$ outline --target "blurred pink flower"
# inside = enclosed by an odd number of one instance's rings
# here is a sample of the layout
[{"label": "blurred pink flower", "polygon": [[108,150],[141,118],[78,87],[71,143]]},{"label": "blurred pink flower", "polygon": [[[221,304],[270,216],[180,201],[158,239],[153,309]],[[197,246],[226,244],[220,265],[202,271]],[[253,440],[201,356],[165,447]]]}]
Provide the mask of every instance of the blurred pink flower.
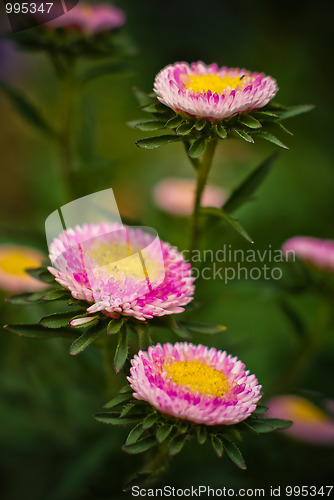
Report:
[{"label": "blurred pink flower", "polygon": [[296,236],[286,241],[283,245],[282,249],[287,255],[294,252],[300,259],[311,263],[320,268],[334,270],[334,240],[324,240],[310,237]]},{"label": "blurred pink flower", "polygon": [[[153,198],[156,205],[163,210],[167,212],[182,216],[190,216],[193,210],[196,187],[196,181],[191,179],[171,178],[173,177],[164,179],[156,184],[153,189]],[[201,205],[204,206],[212,206],[220,208],[227,199],[227,195],[224,190],[217,186],[210,185],[206,185],[202,196]]]},{"label": "blurred pink flower", "polygon": [[68,29],[73,28],[87,35],[93,35],[99,32],[110,30],[120,27],[124,24],[126,19],[125,14],[122,10],[108,3],[98,3],[89,5],[81,2],[64,14],[47,23],[46,27],[59,27]]},{"label": "blurred pink flower", "polygon": [[60,284],[71,291],[73,297],[91,304],[86,311],[93,313],[100,311],[108,316],[113,317],[121,315],[130,316],[142,321],[157,316],[183,312],[184,306],[193,300],[194,287],[190,264],[185,262],[183,255],[168,243],[163,242],[139,228],[133,228],[113,223],[103,223],[83,225],[65,231],[54,239],[50,247],[50,258],[54,267],[49,267],[49,270]]},{"label": "blurred pink flower", "polygon": [[254,374],[249,376],[249,370],[245,371],[245,365],[239,360],[223,351],[201,345],[183,342],[178,342],[173,345],[169,343],[149,347],[147,352],[140,351],[131,361],[132,367],[130,371],[131,375],[128,379],[136,399],[146,401],[162,413],[167,414],[199,424],[214,425],[231,425],[245,420],[256,408],[256,404],[261,397],[260,392],[261,388]]},{"label": "blurred pink flower", "polygon": [[291,395],[281,395],[273,398],[267,402],[268,409],[266,416],[273,418],[279,418],[293,421],[293,425],[289,428],[283,431],[288,435],[302,441],[317,444],[330,445],[334,445],[334,418],[329,416],[322,410],[309,400],[303,397]]},{"label": "blurred pink flower", "polygon": [[12,292],[24,292],[41,290],[46,287],[46,284],[39,281],[26,273],[26,269],[40,267],[45,259],[45,255],[38,250],[25,246],[10,244],[2,244],[0,247],[0,289]]},{"label": "blurred pink flower", "polygon": [[154,90],[158,98],[162,103],[171,108],[177,113],[185,113],[192,116],[206,118],[210,120],[221,120],[245,111],[262,108],[274,97],[278,90],[276,81],[272,78],[261,73],[252,72],[244,69],[220,67],[215,63],[208,66],[200,61],[190,65],[184,62],[177,63],[167,66],[156,75],[154,86]]}]

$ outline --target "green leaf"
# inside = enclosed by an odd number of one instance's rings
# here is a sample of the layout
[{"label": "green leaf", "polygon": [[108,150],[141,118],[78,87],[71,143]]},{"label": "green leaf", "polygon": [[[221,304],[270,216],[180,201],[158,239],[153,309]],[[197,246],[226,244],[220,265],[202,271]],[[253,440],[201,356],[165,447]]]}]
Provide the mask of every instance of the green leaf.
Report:
[{"label": "green leaf", "polygon": [[166,107],[166,106],[159,102],[153,104],[151,104],[142,108],[142,110],[146,112],[155,114],[156,113],[160,114],[165,113],[170,109]]},{"label": "green leaf", "polygon": [[69,296],[70,292],[68,290],[64,289],[57,289],[53,288],[46,291],[45,291],[41,298],[44,300],[51,301],[55,300],[62,299]]},{"label": "green leaf", "polygon": [[78,354],[83,351],[91,344],[96,340],[105,334],[105,325],[97,324],[86,330],[80,337],[76,339],[70,347],[69,353],[73,356]]},{"label": "green leaf", "polygon": [[126,394],[120,394],[115,397],[109,401],[109,402],[104,405],[104,408],[109,409],[117,406],[124,403],[126,401],[128,401],[133,398],[132,394],[128,393]]},{"label": "green leaf", "polygon": [[235,443],[224,439],[224,447],[227,454],[231,460],[236,465],[241,469],[245,470],[246,469],[246,465],[240,450]]},{"label": "green leaf", "polygon": [[223,441],[215,435],[213,433],[211,436],[211,441],[213,448],[216,453],[218,457],[222,457],[223,453],[224,446],[223,445]]},{"label": "green leaf", "polygon": [[236,129],[235,128],[235,132],[243,139],[248,142],[253,143],[254,143],[254,141],[252,137],[246,132],[242,130]]},{"label": "green leaf", "polygon": [[188,151],[189,156],[192,158],[198,158],[205,152],[207,143],[205,139],[201,138],[199,138],[194,141],[191,145]]},{"label": "green leaf", "polygon": [[122,326],[125,320],[124,317],[123,317],[116,319],[112,319],[108,324],[107,329],[107,333],[108,335],[112,335],[118,333]]},{"label": "green leaf", "polygon": [[265,413],[268,409],[269,408],[263,405],[257,404],[256,410],[252,413],[257,414],[261,414]]},{"label": "green leaf", "polygon": [[6,95],[9,99],[16,110],[26,121],[35,127],[35,128],[53,138],[55,138],[57,134],[43,116],[38,108],[33,104],[21,93],[3,82],[0,82],[0,88]]},{"label": "green leaf", "polygon": [[265,160],[242,182],[233,192],[224,205],[223,208],[225,212],[229,213],[234,211],[247,202],[251,199],[253,195],[262,183],[271,170],[278,156],[277,152],[270,156]]},{"label": "green leaf", "polygon": [[30,297],[34,294],[30,293],[26,292],[26,293],[19,294],[17,295],[11,296],[5,299],[6,301],[7,302],[14,305],[27,305],[31,302]]},{"label": "green leaf", "polygon": [[184,120],[184,119],[185,118],[180,115],[176,115],[167,121],[166,126],[166,128],[170,129],[174,129],[178,127]]},{"label": "green leaf", "polygon": [[58,328],[66,326],[70,325],[69,324],[69,323],[75,314],[79,312],[80,311],[68,311],[70,312],[61,313],[57,313],[51,314],[42,318],[39,322],[40,325],[47,328]]},{"label": "green leaf", "polygon": [[130,454],[138,454],[146,451],[157,445],[155,438],[150,436],[150,437],[145,438],[128,445],[125,445],[121,448],[125,451]]},{"label": "green leaf", "polygon": [[239,119],[242,124],[252,129],[257,129],[262,127],[261,123],[255,118],[253,116],[246,114],[242,115],[240,115]]},{"label": "green leaf", "polygon": [[136,143],[137,146],[143,149],[147,149],[152,150],[170,143],[175,142],[182,140],[180,136],[172,135],[162,135],[160,136],[152,137],[138,140]]},{"label": "green leaf", "polygon": [[176,129],[176,133],[179,135],[187,135],[191,132],[194,127],[194,122],[184,122]]},{"label": "green leaf", "polygon": [[196,120],[195,125],[195,129],[198,131],[204,130],[203,129],[207,123],[207,120],[203,119],[198,119],[200,120]]},{"label": "green leaf", "polygon": [[208,435],[207,430],[205,426],[198,426],[197,429],[197,440],[200,445],[204,444],[206,442]]},{"label": "green leaf", "polygon": [[134,86],[133,91],[134,95],[140,107],[141,106],[142,107],[150,105],[151,103],[155,101],[155,98],[150,96],[146,93],[139,89],[135,87]]},{"label": "green leaf", "polygon": [[278,146],[284,149],[289,149],[286,145],[275,136],[272,134],[268,132],[264,131],[256,131],[256,136],[273,143]]},{"label": "green leaf", "polygon": [[227,131],[225,127],[222,123],[218,123],[213,126],[213,129],[216,135],[222,139],[226,139],[227,137]]},{"label": "green leaf", "polygon": [[165,127],[166,121],[164,120],[149,120],[145,121],[141,120],[136,120],[128,122],[127,121],[127,125],[133,128],[136,128],[142,131],[152,131],[159,130]]},{"label": "green leaf", "polygon": [[98,422],[114,425],[126,425],[138,423],[138,418],[139,420],[140,416],[135,416],[119,418],[119,414],[111,412],[103,412],[101,413],[95,414],[94,417]]},{"label": "green leaf", "polygon": [[182,449],[187,439],[187,434],[176,434],[178,435],[173,436],[169,443],[168,448],[168,452],[169,456],[173,456],[179,453]]},{"label": "green leaf", "polygon": [[218,217],[228,224],[229,226],[250,242],[253,243],[252,239],[250,237],[247,233],[237,221],[231,218],[221,209],[214,207],[201,207],[201,213],[204,215],[209,215],[213,216]]},{"label": "green leaf", "polygon": [[132,413],[138,413],[137,406],[135,403],[129,403],[124,406],[120,414],[120,418],[121,418]]},{"label": "green leaf", "polygon": [[159,417],[160,416],[156,413],[152,413],[146,417],[142,423],[142,426],[145,430],[150,428],[155,424]]},{"label": "green leaf", "polygon": [[123,386],[119,391],[120,394],[131,392],[132,393],[133,391],[130,385],[126,384],[128,385]]},{"label": "green leaf", "polygon": [[188,422],[184,420],[182,420],[177,423],[177,429],[180,434],[184,434],[188,431],[189,427]]},{"label": "green leaf", "polygon": [[198,333],[207,334],[217,334],[222,332],[226,330],[226,327],[221,325],[213,325],[201,323],[197,323],[183,322],[183,321],[179,323],[179,324],[187,329]]},{"label": "green leaf", "polygon": [[32,268],[26,269],[26,271],[29,275],[38,280],[48,284],[51,284],[55,282],[54,276],[44,267],[40,267],[38,268]]},{"label": "green leaf", "polygon": [[313,105],[297,105],[299,106],[290,107],[283,111],[278,111],[277,114],[281,120],[293,117],[310,111],[314,109],[316,107]]},{"label": "green leaf", "polygon": [[169,327],[168,328],[179,337],[183,339],[192,339],[192,335],[190,333],[186,328],[182,328],[180,325],[176,324],[175,326],[171,324],[167,326]]},{"label": "green leaf", "polygon": [[276,126],[281,130],[286,133],[292,136],[294,135],[291,131],[284,126],[281,122],[277,121],[275,121],[274,124]]},{"label": "green leaf", "polygon": [[276,418],[266,418],[264,421],[271,425],[275,430],[278,429],[285,429],[291,427],[292,424],[293,426],[293,421],[289,420],[282,419]]},{"label": "green leaf", "polygon": [[126,440],[125,445],[130,445],[138,441],[138,440],[144,432],[144,430],[141,423],[139,423],[132,429],[128,435]]},{"label": "green leaf", "polygon": [[275,430],[272,425],[264,420],[256,420],[258,421],[252,420],[248,420],[248,419],[244,422],[246,423],[255,431],[258,433],[266,433],[271,432],[274,430]]},{"label": "green leaf", "polygon": [[275,113],[277,112],[265,111],[257,111],[254,113],[256,117],[262,120],[271,120],[275,118],[278,118],[278,114]]},{"label": "green leaf", "polygon": [[127,358],[128,352],[128,343],[127,332],[126,327],[122,327],[122,328],[118,333],[118,339],[114,360],[114,367],[115,371],[117,374],[120,372],[124,365]]},{"label": "green leaf", "polygon": [[9,332],[21,336],[39,339],[48,339],[60,337],[73,338],[73,329],[64,327],[62,328],[52,329],[46,328],[40,325],[32,324],[10,324],[3,327]]},{"label": "green leaf", "polygon": [[173,425],[165,424],[165,423],[158,426],[156,432],[156,438],[159,444],[160,444],[166,440],[170,434],[173,428]]}]

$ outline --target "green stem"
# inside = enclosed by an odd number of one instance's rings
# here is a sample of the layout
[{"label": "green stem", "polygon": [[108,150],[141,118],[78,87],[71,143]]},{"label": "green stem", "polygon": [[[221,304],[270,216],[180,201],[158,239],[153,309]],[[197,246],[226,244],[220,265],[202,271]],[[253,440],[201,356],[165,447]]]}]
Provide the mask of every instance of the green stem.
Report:
[{"label": "green stem", "polygon": [[204,189],[207,182],[208,177],[212,163],[213,158],[217,142],[215,139],[211,139],[208,144],[198,168],[197,169],[197,183],[192,220],[191,236],[190,249],[190,255],[192,255],[192,251],[198,248],[200,236],[200,229],[199,224],[200,214],[201,200]]},{"label": "green stem", "polygon": [[116,345],[116,341],[115,336],[108,336],[103,339],[102,349],[105,369],[106,377],[106,387],[107,397],[111,398],[117,394],[121,386],[120,381],[120,377],[115,373],[114,368],[114,360]]},{"label": "green stem", "polygon": [[151,344],[152,346],[152,341],[150,335],[149,327],[148,324],[142,323],[144,324],[139,324],[136,326],[136,330],[138,335],[139,347],[140,350],[146,351]]}]

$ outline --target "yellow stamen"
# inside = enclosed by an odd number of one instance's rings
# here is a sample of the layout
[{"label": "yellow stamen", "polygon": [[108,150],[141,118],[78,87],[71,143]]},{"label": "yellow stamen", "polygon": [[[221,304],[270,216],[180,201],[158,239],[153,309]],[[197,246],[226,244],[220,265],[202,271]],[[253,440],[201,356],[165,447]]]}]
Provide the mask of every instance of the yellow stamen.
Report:
[{"label": "yellow stamen", "polygon": [[9,253],[11,254],[0,257],[0,270],[4,271],[4,272],[18,276],[22,276],[27,275],[26,269],[39,267],[41,264],[39,260],[30,256],[28,256],[22,253],[16,251]]},{"label": "yellow stamen", "polygon": [[200,75],[194,76],[186,75],[184,78],[184,83],[186,88],[194,91],[195,92],[206,92],[209,90],[213,93],[223,94],[228,87],[239,90],[244,87],[249,79],[244,76],[240,77],[228,77],[230,76],[221,77],[215,74],[208,74],[206,75]]},{"label": "yellow stamen", "polygon": [[167,373],[167,378],[171,378],[176,384],[184,386],[188,386],[191,392],[198,391],[205,395],[211,395],[217,397],[221,397],[230,391],[231,385],[228,381],[225,374],[200,362],[195,361],[187,362],[182,361],[180,362],[175,362],[170,365],[165,365],[164,369]]}]

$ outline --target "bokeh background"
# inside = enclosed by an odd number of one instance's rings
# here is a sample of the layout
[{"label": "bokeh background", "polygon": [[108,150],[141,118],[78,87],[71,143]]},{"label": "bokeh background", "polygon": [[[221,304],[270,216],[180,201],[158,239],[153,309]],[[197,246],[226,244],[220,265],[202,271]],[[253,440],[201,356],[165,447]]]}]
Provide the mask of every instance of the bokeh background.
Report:
[{"label": "bokeh background", "polygon": [[[134,141],[146,135],[127,126],[126,121],[142,117],[132,93],[133,85],[150,92],[155,74],[168,63],[183,60],[244,67],[269,74],[277,79],[280,90],[276,100],[285,105],[316,104],[312,113],[293,118],[287,124],[294,134],[283,138],[291,150],[282,152],[272,172],[259,191],[256,200],[242,208],[236,215],[253,238],[257,249],[279,248],[286,239],[297,234],[333,239],[333,158],[332,92],[333,80],[331,60],[332,16],[330,6],[313,1],[281,2],[248,1],[164,2],[123,0],[117,3],[127,14],[126,29],[137,51],[128,59],[126,72],[98,79],[86,86],[77,105],[76,134],[80,139],[89,128],[94,136],[96,153],[105,160],[101,169],[88,160],[78,182],[77,196],[112,187],[122,216],[157,229],[161,238],[183,249],[188,245],[189,221],[164,214],[152,204],[152,186],[163,178],[172,175],[195,178],[180,143],[149,152],[137,148]],[[74,359],[68,355],[69,342],[62,340],[43,341],[14,337],[3,330],[0,340],[0,384],[2,395],[0,426],[1,449],[0,470],[1,497],[7,500],[28,499],[68,500],[75,499],[122,499],[122,486],[141,461],[120,451],[126,432],[97,423],[92,417],[109,398],[104,362],[99,350],[92,347]],[[203,321],[226,324],[227,332],[215,337],[196,336],[196,341],[219,347],[239,356],[258,377],[268,398],[273,393],[298,354],[298,337],[277,303],[277,290],[271,282],[237,281],[226,285],[220,280],[198,283],[196,298],[201,306],[190,316]],[[66,201],[53,145],[19,117],[6,98],[0,93],[1,198],[0,241],[30,245],[47,253],[44,231],[45,218]],[[182,487],[204,484],[214,487],[255,488],[282,485],[329,484],[333,476],[334,448],[295,442],[278,432],[273,435],[245,438],[242,448],[249,468],[244,472],[235,468],[226,457],[218,461],[209,446],[188,445],[172,462],[167,474],[156,484]],[[58,84],[45,54],[19,51],[7,41],[1,41],[1,78],[28,94],[51,120],[57,116]],[[232,140],[219,146],[209,181],[230,190],[275,149],[274,145],[259,141],[254,145]],[[290,392],[312,391],[334,399],[333,366],[334,341],[332,337],[310,357],[304,371],[286,390]],[[55,307],[35,305],[20,308],[4,303],[6,292],[1,292],[1,324],[36,321]],[[316,316],[320,301],[319,294],[310,292],[291,299],[304,321],[317,330]],[[206,243],[218,248],[225,243],[237,248],[249,248],[246,241],[219,224]],[[168,336],[160,331],[154,339],[165,340]],[[8,24],[4,17],[1,23],[5,31]]]}]

